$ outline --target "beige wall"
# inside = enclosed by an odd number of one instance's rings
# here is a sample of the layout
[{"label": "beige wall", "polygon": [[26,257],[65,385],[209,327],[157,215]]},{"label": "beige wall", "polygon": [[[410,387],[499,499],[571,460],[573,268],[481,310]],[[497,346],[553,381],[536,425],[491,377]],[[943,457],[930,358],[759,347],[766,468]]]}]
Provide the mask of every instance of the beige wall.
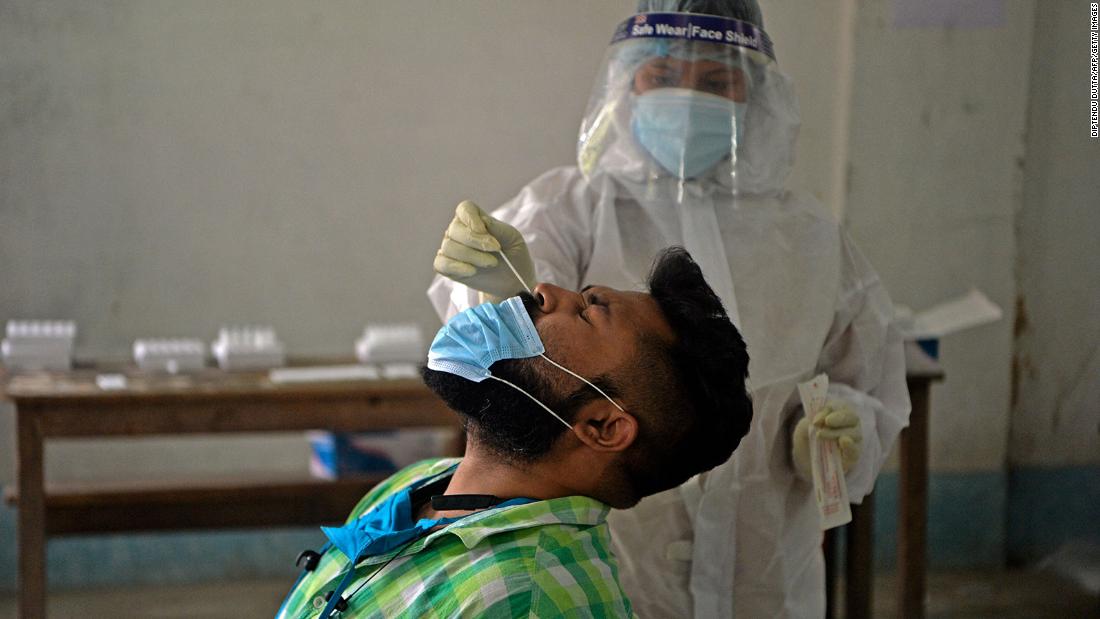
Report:
[{"label": "beige wall", "polygon": [[1015,299],[1016,214],[1020,208],[1034,4],[1026,1],[1005,2],[1004,24],[988,27],[896,27],[893,0],[860,1],[856,25],[847,208],[844,215],[851,232],[883,278],[895,301],[919,310],[979,287],[1006,311],[1003,321],[946,337],[941,342],[941,360],[948,379],[933,390],[931,424],[931,466],[938,471],[967,472],[1001,470],[1007,458],[1013,310]]},{"label": "beige wall", "polygon": [[1017,262],[1020,316],[1017,331],[1015,365],[1017,369],[1010,446],[1010,462],[1020,465],[1059,466],[1100,464],[1100,207],[1100,140],[1088,137],[1088,53],[1088,3],[1059,0],[1043,4],[1036,18],[1024,177],[1023,205],[1018,219],[1019,251]]},{"label": "beige wall", "polygon": [[566,11],[548,12],[537,3],[391,3],[210,2],[50,3],[25,2],[10,9],[3,28],[5,75],[9,76],[2,156],[5,182],[3,252],[8,282],[0,315],[67,316],[80,321],[80,353],[125,355],[132,338],[154,335],[211,336],[226,321],[272,323],[294,353],[351,353],[351,343],[368,320],[415,319],[427,327],[437,323],[424,297],[433,253],[454,203],[466,196],[494,204],[507,198],[536,173],[571,160],[578,121],[608,35],[623,12],[622,3],[600,5],[582,20],[580,1]]}]

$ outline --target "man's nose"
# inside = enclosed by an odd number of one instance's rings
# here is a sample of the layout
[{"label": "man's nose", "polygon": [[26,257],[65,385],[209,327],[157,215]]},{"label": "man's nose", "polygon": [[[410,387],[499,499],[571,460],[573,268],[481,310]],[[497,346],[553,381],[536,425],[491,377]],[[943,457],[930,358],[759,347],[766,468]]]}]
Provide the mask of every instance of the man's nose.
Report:
[{"label": "man's nose", "polygon": [[545,313],[552,313],[556,311],[562,311],[577,310],[585,304],[580,294],[546,283],[539,283],[533,290],[534,296],[539,305],[540,310]]}]

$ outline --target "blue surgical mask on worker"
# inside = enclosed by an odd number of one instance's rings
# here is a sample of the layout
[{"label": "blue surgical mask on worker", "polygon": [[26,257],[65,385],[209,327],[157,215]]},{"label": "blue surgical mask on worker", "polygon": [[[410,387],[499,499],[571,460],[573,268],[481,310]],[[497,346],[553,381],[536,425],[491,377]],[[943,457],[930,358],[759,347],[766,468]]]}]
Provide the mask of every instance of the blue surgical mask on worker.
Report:
[{"label": "blue surgical mask on worker", "polygon": [[526,395],[572,431],[572,425],[524,389],[502,378],[493,375],[489,367],[499,360],[541,357],[554,366],[589,385],[619,409],[624,410],[601,389],[591,382],[547,357],[543,343],[520,297],[512,297],[500,303],[485,303],[466,310],[451,318],[438,332],[429,349],[427,368],[447,372],[475,382],[491,379],[504,383]]},{"label": "blue surgical mask on worker", "polygon": [[660,88],[635,96],[633,102],[632,132],[639,144],[666,170],[683,179],[694,178],[704,173],[735,151],[742,140],[746,105],[721,96],[684,88]]}]

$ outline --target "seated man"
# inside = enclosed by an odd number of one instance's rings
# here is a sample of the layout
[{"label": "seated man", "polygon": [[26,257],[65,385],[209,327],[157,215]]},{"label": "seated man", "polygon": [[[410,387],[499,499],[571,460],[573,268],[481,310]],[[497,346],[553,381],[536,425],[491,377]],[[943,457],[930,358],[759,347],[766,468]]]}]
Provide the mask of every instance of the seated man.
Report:
[{"label": "seated man", "polygon": [[320,555],[304,552],[306,568],[278,617],[630,617],[631,607],[620,586],[605,518],[610,508],[629,508],[646,496],[675,486],[726,461],[748,429],[753,410],[746,389],[748,358],[743,340],[687,251],[670,247],[659,256],[648,280],[649,294],[589,286],[578,294],[542,283],[530,294],[476,307],[451,318],[434,339],[422,378],[462,418],[468,435],[465,458],[428,461],[408,467],[366,494],[342,528],[325,529],[330,541]]}]

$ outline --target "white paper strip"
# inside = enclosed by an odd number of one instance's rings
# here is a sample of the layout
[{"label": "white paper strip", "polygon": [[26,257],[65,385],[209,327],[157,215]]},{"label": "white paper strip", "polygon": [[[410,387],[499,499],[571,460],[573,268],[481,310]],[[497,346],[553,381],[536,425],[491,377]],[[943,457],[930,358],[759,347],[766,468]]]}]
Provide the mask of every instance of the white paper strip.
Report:
[{"label": "white paper strip", "polygon": [[[817,435],[818,429],[812,426],[810,432],[810,447],[811,467],[816,501],[823,530],[846,524],[852,520],[847,489],[838,445],[835,440],[820,440]],[[820,374],[808,382],[797,384],[806,417],[812,420],[825,404],[827,398],[828,378],[825,374]]]}]

